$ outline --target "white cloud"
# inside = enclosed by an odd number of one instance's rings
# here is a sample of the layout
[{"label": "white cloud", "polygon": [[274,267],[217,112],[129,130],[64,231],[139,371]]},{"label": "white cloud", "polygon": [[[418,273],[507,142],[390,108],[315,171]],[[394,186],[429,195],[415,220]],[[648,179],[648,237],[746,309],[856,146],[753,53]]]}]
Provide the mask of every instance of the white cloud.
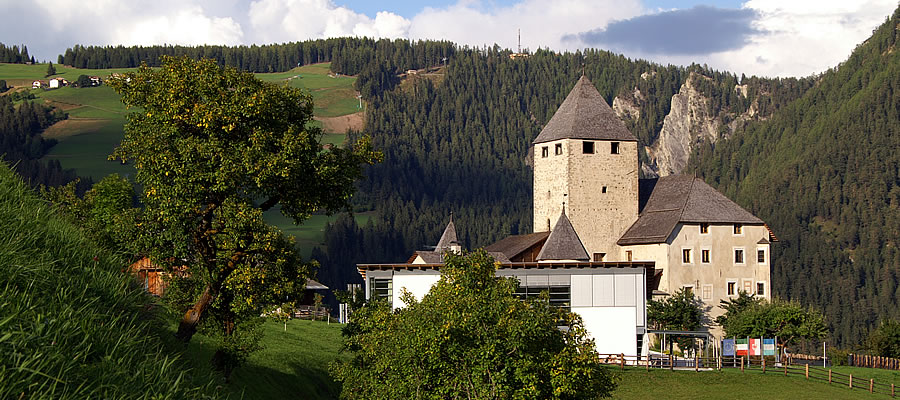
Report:
[{"label": "white cloud", "polygon": [[363,36],[381,38],[390,38],[405,37],[410,23],[407,19],[389,12],[378,12],[374,19],[345,7],[338,7],[330,0],[257,0],[250,4],[249,19],[252,30],[251,37],[258,43],[274,43],[331,37],[352,36]]},{"label": "white cloud", "polygon": [[412,19],[409,36],[415,39],[441,39],[475,46],[499,44],[503,48],[517,49],[517,29],[522,29],[522,47],[534,50],[547,47],[556,50],[576,50],[580,45],[576,42],[563,42],[562,37],[568,33],[585,31],[605,26],[612,20],[631,18],[642,13],[643,9],[638,0],[562,0],[551,2],[539,0],[526,0],[507,7],[491,7],[479,1],[461,0],[454,5],[444,8],[426,8]]},{"label": "white cloud", "polygon": [[645,58],[660,62],[687,65],[693,62],[704,63],[716,69],[761,76],[807,76],[823,72],[846,60],[855,47],[871,36],[873,30],[885,21],[897,6],[895,0],[869,0],[861,2],[809,0],[748,0],[742,8],[754,10],[758,16],[752,25],[759,33],[750,35],[748,44],[738,49],[704,55],[680,56],[664,54],[646,54],[624,51],[628,56]]}]

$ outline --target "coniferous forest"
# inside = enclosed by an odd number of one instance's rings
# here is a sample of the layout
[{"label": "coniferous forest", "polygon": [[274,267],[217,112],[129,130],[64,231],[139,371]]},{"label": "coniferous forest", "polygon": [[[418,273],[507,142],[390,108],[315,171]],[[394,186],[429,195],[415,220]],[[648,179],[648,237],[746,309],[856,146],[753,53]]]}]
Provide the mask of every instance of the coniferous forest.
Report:
[{"label": "coniferous forest", "polygon": [[[469,48],[447,42],[342,38],[263,46],[209,46],[95,47],[75,46],[59,57],[59,63],[84,68],[131,67],[144,62],[154,66],[161,54],[214,58],[221,64],[255,72],[285,71],[302,64],[331,61],[333,72],[358,76],[357,88],[368,102],[364,132],[351,132],[349,136],[370,135],[385,161],[369,168],[354,200],[354,210],[371,212],[369,223],[362,225],[345,215],[326,228],[324,245],[313,250],[313,257],[320,261],[319,279],[335,290],[360,279],[354,264],[364,262],[404,262],[413,251],[435,245],[452,212],[462,245],[471,248],[485,246],[507,235],[531,232],[532,172],[529,166],[530,144],[583,72],[611,105],[615,97],[632,101],[640,108],[640,117],[624,120],[643,146],[652,145],[659,135],[673,96],[691,76],[703,76],[694,85],[707,100],[711,113],[726,124],[754,106],[756,117],[730,135],[723,131],[716,143],[700,143],[685,172],[695,173],[768,223],[781,242],[773,245],[773,287],[775,296],[799,301],[824,310],[837,346],[858,344],[883,317],[897,317],[900,222],[900,126],[900,52],[896,51],[898,16],[897,12],[842,64],[821,75],[804,78],[773,79],[741,76],[700,66],[665,66],[597,50],[562,54],[539,49],[527,58],[509,59],[510,51],[499,47]],[[3,151],[30,160],[43,154],[49,144],[25,139],[23,149]],[[0,99],[0,126],[21,126],[14,107]],[[430,69],[428,76],[400,78],[407,69]],[[29,105],[26,111],[54,118],[41,106]],[[736,85],[746,85],[745,96],[735,90]],[[649,162],[642,148],[640,162]],[[24,132],[18,127],[4,132]]]}]

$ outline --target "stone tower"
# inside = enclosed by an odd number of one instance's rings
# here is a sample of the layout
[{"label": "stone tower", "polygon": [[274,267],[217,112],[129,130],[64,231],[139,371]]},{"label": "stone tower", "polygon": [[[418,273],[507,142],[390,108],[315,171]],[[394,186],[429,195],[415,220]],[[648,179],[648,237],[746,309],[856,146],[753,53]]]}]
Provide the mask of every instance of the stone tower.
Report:
[{"label": "stone tower", "polygon": [[551,119],[534,141],[534,173],[533,208],[534,232],[550,231],[550,223],[560,217],[563,201],[567,204],[567,215],[582,241],[592,260],[617,261],[624,259],[616,242],[638,217],[638,164],[637,141],[587,78],[582,76]]}]

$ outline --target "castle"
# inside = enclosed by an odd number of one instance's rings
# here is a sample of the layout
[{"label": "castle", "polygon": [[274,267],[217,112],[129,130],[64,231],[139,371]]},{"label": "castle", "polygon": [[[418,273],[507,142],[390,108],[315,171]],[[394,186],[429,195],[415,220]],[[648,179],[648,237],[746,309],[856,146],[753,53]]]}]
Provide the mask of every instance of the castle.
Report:
[{"label": "castle", "polygon": [[[485,248],[500,264],[497,275],[518,277],[522,297],[548,289],[551,302],[580,314],[586,327],[596,341],[599,352],[646,355],[646,301],[652,296],[665,297],[681,289],[689,290],[705,304],[711,321],[722,312],[718,303],[743,291],[770,300],[770,243],[777,240],[765,223],[694,176],[676,175],[653,179],[638,179],[638,142],[586,77],[582,76],[534,142],[533,233],[509,236]],[[443,252],[460,250],[452,217],[434,250],[415,252],[406,264],[361,264],[357,267],[365,280],[367,298],[387,298],[397,307],[403,307],[398,295],[402,286],[418,297],[424,295],[438,278]],[[720,331],[711,325],[714,334]]]}]

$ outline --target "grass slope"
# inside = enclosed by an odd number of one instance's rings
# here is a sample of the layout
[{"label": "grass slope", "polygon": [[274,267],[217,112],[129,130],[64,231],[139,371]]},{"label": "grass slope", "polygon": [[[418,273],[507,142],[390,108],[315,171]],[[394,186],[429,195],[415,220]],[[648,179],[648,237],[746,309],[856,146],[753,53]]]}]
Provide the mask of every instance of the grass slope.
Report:
[{"label": "grass slope", "polygon": [[96,246],[76,227],[56,213],[46,202],[40,199],[5,165],[0,165],[0,270],[0,399],[45,398],[68,399],[105,398],[111,399],[208,398],[215,395],[209,384],[196,386],[179,358],[165,349],[155,328],[162,323],[146,310],[149,297],[122,269],[124,262],[120,257]]},{"label": "grass slope", "polygon": [[[230,399],[334,399],[338,397],[340,386],[329,377],[328,364],[339,358],[347,359],[350,355],[339,352],[341,345],[341,324],[320,321],[292,320],[287,323],[286,327],[277,321],[267,321],[264,326],[263,349],[250,357],[247,363],[234,371],[231,381],[225,386]],[[191,359],[198,370],[211,373],[210,360],[214,352],[213,348],[208,345],[209,339],[197,334],[189,345],[186,355]]]},{"label": "grass slope", "polygon": [[[301,249],[301,254],[307,259],[310,255],[311,251],[314,246],[324,247],[322,243],[326,224],[334,222],[339,216],[313,215],[301,225],[295,225],[292,220],[281,213],[279,208],[274,208],[264,213],[264,217],[267,223],[277,226],[284,232],[289,235],[293,235],[295,239],[297,247]],[[355,213],[354,217],[357,223],[361,226],[365,225],[371,217],[372,213]]]}]

